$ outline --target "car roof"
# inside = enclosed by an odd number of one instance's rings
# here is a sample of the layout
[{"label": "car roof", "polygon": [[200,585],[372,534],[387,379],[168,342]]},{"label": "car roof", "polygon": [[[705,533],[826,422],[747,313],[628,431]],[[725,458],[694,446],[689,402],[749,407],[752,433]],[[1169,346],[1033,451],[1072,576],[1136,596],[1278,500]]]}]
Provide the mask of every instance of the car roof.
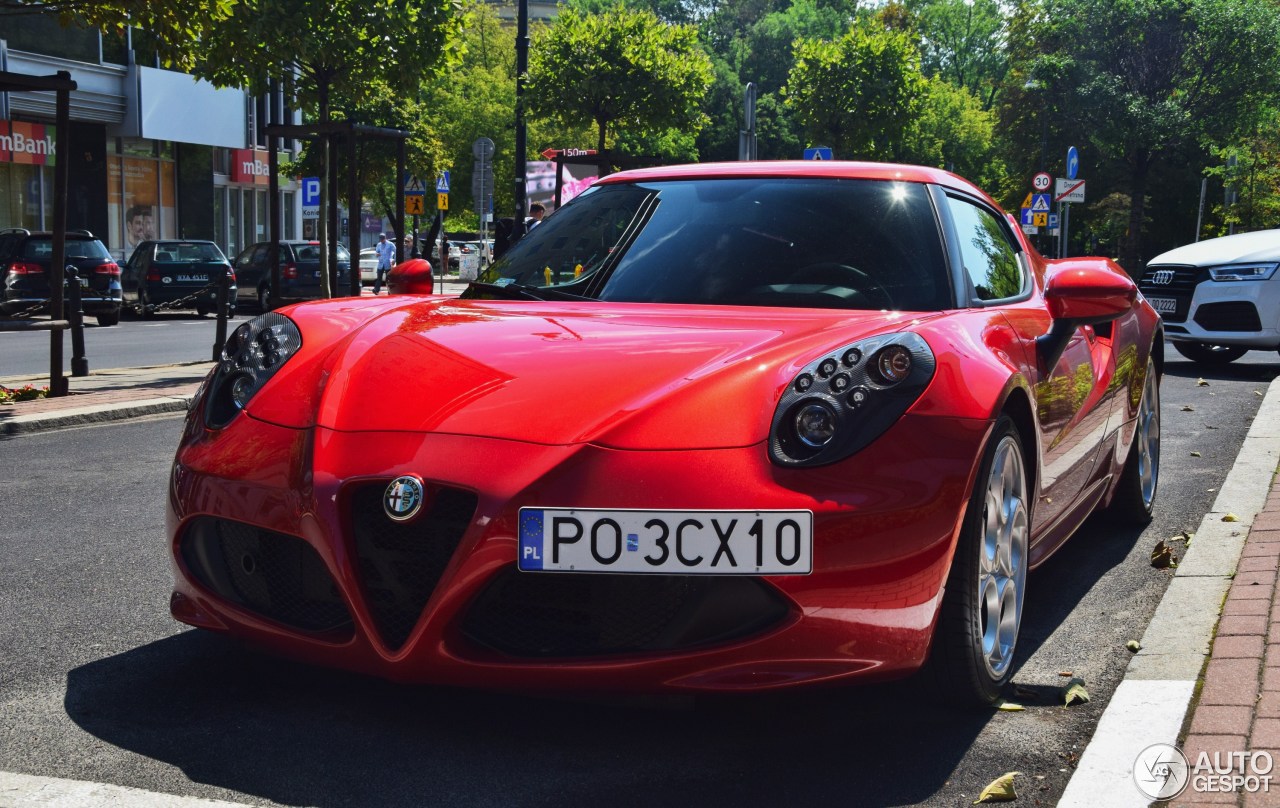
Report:
[{"label": "car roof", "polygon": [[150,242],[159,245],[181,245],[204,244],[214,244],[214,242],[209,240],[191,239],[167,239],[163,240],[157,240]]},{"label": "car roof", "polygon": [[750,178],[755,177],[786,178],[811,178],[864,179],[938,184],[992,201],[987,194],[964,178],[941,169],[915,165],[856,161],[816,161],[790,160],[786,161],[750,161],[692,164],[635,169],[619,172],[600,179],[596,184],[609,184],[627,182],[670,180]]}]

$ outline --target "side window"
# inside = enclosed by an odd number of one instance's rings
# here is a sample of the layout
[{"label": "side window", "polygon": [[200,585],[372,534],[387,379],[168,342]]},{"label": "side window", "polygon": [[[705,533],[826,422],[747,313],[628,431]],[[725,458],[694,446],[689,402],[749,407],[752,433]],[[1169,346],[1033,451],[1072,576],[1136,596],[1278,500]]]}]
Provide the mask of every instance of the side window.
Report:
[{"label": "side window", "polygon": [[964,265],[980,300],[991,300],[1014,297],[1024,289],[1024,271],[1017,257],[1018,251],[999,219],[989,211],[964,200],[948,197],[948,204],[954,224]]}]

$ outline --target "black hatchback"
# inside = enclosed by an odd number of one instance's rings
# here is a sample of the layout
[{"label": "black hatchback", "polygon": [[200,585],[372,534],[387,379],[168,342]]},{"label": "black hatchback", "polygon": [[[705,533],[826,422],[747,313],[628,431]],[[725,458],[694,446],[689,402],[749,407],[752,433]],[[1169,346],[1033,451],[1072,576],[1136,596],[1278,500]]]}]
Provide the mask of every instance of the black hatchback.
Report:
[{"label": "black hatchback", "polygon": [[[270,296],[271,271],[269,242],[260,242],[248,247],[237,256],[234,265],[238,280],[238,299],[257,303],[263,311],[267,311],[269,295],[277,305],[288,302],[319,299],[321,295],[320,270],[321,244],[317,241],[296,240],[279,242],[280,289],[276,295]],[[350,287],[351,257],[345,246],[338,244],[338,283],[335,293],[341,297]]]},{"label": "black hatchback", "polygon": [[[53,244],[53,235],[47,232],[32,232],[18,227],[0,231],[0,277],[4,278],[0,291],[0,314],[8,315],[39,310],[49,302]],[[65,264],[77,267],[81,290],[82,308],[86,314],[95,316],[100,326],[114,326],[119,322],[122,303],[121,270],[103,244],[87,231],[75,230],[65,234]]]},{"label": "black hatchback", "polygon": [[151,316],[157,310],[194,309],[201,317],[217,310],[217,280],[220,275],[229,276],[231,282],[228,301],[229,314],[234,314],[236,298],[235,274],[229,261],[214,242],[195,240],[144,241],[134,250],[123,272],[122,281],[126,303],[132,305],[144,316]]}]

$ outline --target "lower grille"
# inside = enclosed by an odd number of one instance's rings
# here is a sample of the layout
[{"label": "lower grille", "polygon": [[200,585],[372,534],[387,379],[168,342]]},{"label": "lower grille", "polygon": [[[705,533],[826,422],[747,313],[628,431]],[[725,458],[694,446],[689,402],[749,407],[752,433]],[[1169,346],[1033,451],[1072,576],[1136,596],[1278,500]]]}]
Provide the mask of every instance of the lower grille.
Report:
[{"label": "lower grille", "polygon": [[1248,301],[1229,301],[1202,304],[1198,308],[1193,320],[1205,330],[1223,332],[1253,332],[1261,330],[1261,321],[1255,305]]},{"label": "lower grille", "polygon": [[557,573],[522,573],[513,569],[499,575],[478,597],[465,616],[461,630],[472,641],[514,657],[567,658],[687,649],[721,643],[758,633],[784,620],[790,612],[786,601],[771,587],[755,578]]},{"label": "lower grille", "polygon": [[352,492],[350,500],[353,543],[366,603],[385,646],[394,651],[402,646],[417,623],[444,570],[450,561],[475,511],[478,499],[474,493],[446,487],[429,488],[420,514],[410,522],[393,522],[385,513],[382,500],[387,483],[362,485]]},{"label": "lower grille", "polygon": [[310,633],[339,633],[349,638],[353,630],[351,617],[334,581],[316,550],[303,539],[227,520],[205,517],[194,521],[183,536],[180,547],[184,563],[200,583],[218,596],[259,615],[291,628]]}]

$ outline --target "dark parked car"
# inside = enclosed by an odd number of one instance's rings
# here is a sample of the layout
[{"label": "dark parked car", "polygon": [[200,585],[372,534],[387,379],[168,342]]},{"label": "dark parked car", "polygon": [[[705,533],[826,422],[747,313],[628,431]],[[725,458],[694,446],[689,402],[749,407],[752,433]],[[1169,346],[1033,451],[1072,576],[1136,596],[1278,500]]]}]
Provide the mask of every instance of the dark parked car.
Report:
[{"label": "dark parked car", "polygon": [[[318,241],[296,240],[279,242],[281,288],[273,300],[276,305],[294,301],[319,299],[321,295],[320,274],[320,261],[322,246]],[[271,279],[270,242],[261,242],[251,245],[239,254],[233,263],[238,279],[237,299],[256,302],[264,312],[270,307],[268,301]],[[338,285],[334,292],[341,294],[349,289],[351,258],[347,248],[338,244]]]},{"label": "dark parked car", "polygon": [[[50,276],[54,236],[47,232],[31,232],[25,229],[14,228],[0,231],[0,270],[3,274],[3,286],[0,290],[0,313],[7,315],[27,310],[35,305],[50,300]],[[102,243],[86,230],[67,231],[65,238],[66,264],[77,267],[82,289],[83,312],[95,316],[100,326],[113,326],[119,323],[122,300],[120,278],[121,270]]]},{"label": "dark parked car", "polygon": [[123,271],[122,280],[126,302],[137,307],[142,316],[152,316],[157,305],[169,309],[194,309],[201,317],[217,310],[217,291],[215,284],[219,272],[231,277],[229,313],[234,313],[236,297],[235,274],[228,260],[215,243],[208,241],[145,241],[135,249]]}]

